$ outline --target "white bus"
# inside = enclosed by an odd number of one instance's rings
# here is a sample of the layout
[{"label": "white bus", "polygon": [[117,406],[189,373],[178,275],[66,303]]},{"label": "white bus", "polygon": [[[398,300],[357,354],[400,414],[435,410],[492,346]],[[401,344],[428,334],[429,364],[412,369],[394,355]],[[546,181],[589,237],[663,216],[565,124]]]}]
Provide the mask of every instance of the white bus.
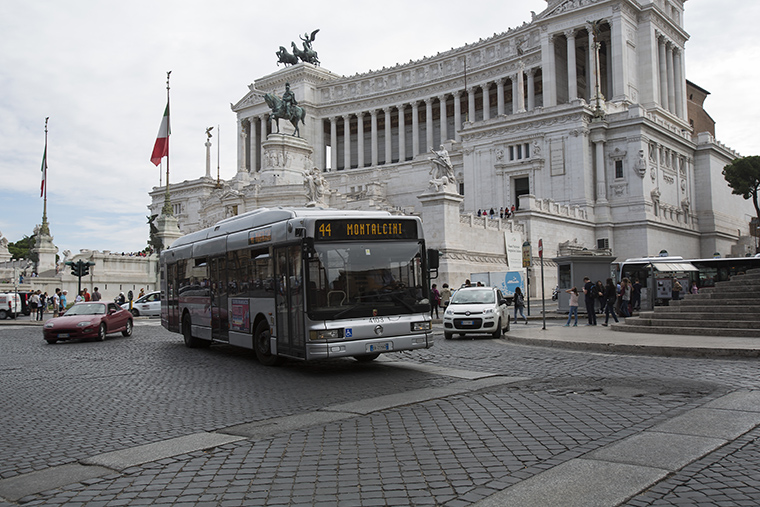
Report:
[{"label": "white bus", "polygon": [[215,342],[253,349],[262,365],[275,365],[285,357],[308,360],[351,356],[361,361],[371,361],[384,352],[429,348],[433,343],[430,297],[429,269],[438,269],[438,251],[431,249],[429,262],[419,218],[380,212],[339,211],[316,208],[263,208],[224,220],[212,227],[181,237],[161,253],[161,324],[170,331],[181,333],[187,347],[206,347]]}]

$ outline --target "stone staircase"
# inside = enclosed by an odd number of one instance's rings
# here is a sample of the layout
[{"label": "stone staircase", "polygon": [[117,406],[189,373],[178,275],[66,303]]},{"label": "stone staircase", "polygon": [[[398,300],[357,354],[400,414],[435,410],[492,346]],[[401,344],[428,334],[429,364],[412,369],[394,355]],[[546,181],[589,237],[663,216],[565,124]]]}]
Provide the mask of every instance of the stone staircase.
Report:
[{"label": "stone staircase", "polygon": [[760,268],[748,270],[744,275],[736,275],[729,281],[717,282],[715,287],[700,289],[699,295],[687,294],[682,300],[670,302],[670,306],[655,307],[654,311],[642,312],[636,317],[626,318],[624,323],[611,325],[614,331],[663,334],[677,334],[711,336],[755,337],[760,338]]}]

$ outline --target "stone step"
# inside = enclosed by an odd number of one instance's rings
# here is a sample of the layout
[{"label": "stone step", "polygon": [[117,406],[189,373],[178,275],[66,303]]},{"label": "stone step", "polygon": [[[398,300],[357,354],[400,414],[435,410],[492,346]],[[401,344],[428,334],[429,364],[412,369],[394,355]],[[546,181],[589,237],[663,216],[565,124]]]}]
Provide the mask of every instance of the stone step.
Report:
[{"label": "stone step", "polygon": [[670,304],[679,304],[683,302],[706,300],[714,301],[730,299],[737,301],[748,301],[748,304],[757,304],[760,300],[760,293],[750,292],[702,292],[699,294],[693,295],[689,295],[682,299],[676,301],[670,300]]},{"label": "stone step", "polygon": [[731,282],[718,282],[715,287],[707,287],[700,289],[700,293],[732,292],[739,292],[743,291],[752,292],[760,292],[760,283],[742,283],[741,281],[737,282],[729,281]]},{"label": "stone step", "polygon": [[725,321],[727,317],[731,320],[752,321],[756,321],[760,322],[760,310],[747,311],[741,312],[742,308],[732,308],[728,317],[725,312],[717,312],[714,307],[697,307],[689,308],[679,312],[665,306],[654,311],[648,311],[640,312],[638,316],[643,319],[682,319],[705,320],[721,319]]},{"label": "stone step", "polygon": [[[690,316],[701,313],[708,314],[716,313],[716,306],[707,302],[701,304],[693,304],[673,306],[668,306],[656,307],[654,311],[660,314],[677,314],[682,313]],[[734,306],[724,305],[727,307],[722,307],[723,311],[730,309],[731,315],[756,315],[760,319],[760,305],[750,305]],[[641,312],[641,314],[654,312]]]},{"label": "stone step", "polygon": [[725,329],[725,328],[744,329],[750,329],[757,330],[760,334],[760,320],[755,319],[751,320],[747,320],[729,319],[725,318],[712,320],[708,319],[670,318],[660,318],[658,316],[654,318],[645,318],[639,317],[635,323],[652,327],[674,327],[678,328],[689,327],[712,328]]},{"label": "stone step", "polygon": [[[740,307],[744,306],[751,307],[756,307],[760,306],[760,298],[747,298],[725,297],[716,296],[714,297],[690,298],[685,300],[669,301],[668,308],[679,308],[695,306],[721,306]],[[663,307],[654,307],[658,309]]]},{"label": "stone step", "polygon": [[[643,325],[637,322],[612,324],[611,329],[618,332],[626,332],[656,334],[692,335],[724,337],[726,336],[760,338],[760,330],[754,329],[718,328],[688,327],[655,326]],[[629,317],[627,320],[633,319]]]}]

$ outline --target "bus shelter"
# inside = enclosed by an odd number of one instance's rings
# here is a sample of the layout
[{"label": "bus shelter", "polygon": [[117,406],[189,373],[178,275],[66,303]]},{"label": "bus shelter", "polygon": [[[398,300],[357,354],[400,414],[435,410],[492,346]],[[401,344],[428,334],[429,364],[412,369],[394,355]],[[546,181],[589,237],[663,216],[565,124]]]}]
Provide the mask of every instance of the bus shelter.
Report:
[{"label": "bus shelter", "polygon": [[565,291],[576,286],[580,294],[579,301],[579,312],[585,311],[585,299],[583,293],[583,278],[588,277],[594,282],[600,280],[605,284],[607,278],[614,277],[615,270],[612,264],[617,257],[606,255],[599,255],[589,252],[589,254],[581,254],[558,257],[552,259],[558,265],[558,284],[559,288],[558,301],[558,312],[569,313],[569,294]]}]

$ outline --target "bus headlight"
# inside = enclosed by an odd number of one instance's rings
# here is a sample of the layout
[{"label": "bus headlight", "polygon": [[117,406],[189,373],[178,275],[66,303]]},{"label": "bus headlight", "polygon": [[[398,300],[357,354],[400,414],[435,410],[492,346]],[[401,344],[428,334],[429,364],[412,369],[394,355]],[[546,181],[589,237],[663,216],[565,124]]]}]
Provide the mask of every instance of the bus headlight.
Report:
[{"label": "bus headlight", "polygon": [[342,339],[344,336],[344,331],[341,327],[341,329],[315,330],[310,330],[310,340],[329,340]]},{"label": "bus headlight", "polygon": [[432,329],[432,321],[425,321],[423,322],[412,322],[411,325],[411,331],[414,332],[423,331],[427,331]]}]

